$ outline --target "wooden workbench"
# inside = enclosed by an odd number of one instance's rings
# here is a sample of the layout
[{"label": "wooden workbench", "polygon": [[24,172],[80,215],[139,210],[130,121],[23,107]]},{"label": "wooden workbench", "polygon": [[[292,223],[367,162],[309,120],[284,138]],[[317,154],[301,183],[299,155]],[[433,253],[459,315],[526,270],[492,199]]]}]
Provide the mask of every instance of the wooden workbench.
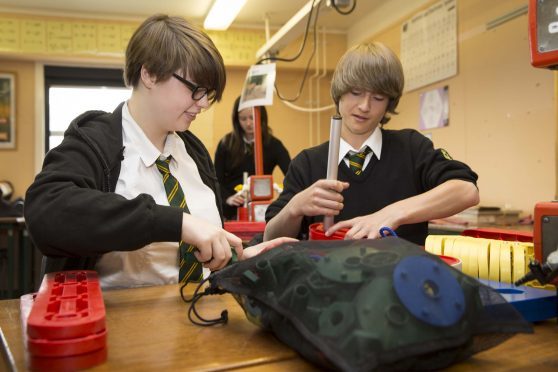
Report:
[{"label": "wooden workbench", "polygon": [[[196,308],[206,318],[216,318],[226,308],[229,313],[229,322],[226,326],[202,327],[191,324],[187,316],[188,305],[181,300],[177,285],[122,290],[104,291],[108,336],[108,361],[92,369],[98,371],[205,370],[225,370],[236,369],[250,371],[305,371],[316,369],[269,334],[248,321],[240,307],[230,295],[207,296],[200,300]],[[463,363],[450,367],[452,371],[522,370],[527,369],[539,372],[558,369],[558,326],[555,320],[535,325],[535,335],[518,335],[497,347],[479,354]],[[19,300],[0,300],[0,349],[3,359],[0,359],[0,369],[26,371],[25,352],[22,336]]]}]

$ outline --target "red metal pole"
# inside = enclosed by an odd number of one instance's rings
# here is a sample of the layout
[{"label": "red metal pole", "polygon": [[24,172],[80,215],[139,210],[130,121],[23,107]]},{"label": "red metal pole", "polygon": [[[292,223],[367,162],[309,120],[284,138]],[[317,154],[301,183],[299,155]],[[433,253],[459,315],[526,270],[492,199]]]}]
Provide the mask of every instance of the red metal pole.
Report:
[{"label": "red metal pole", "polygon": [[255,106],[253,107],[254,129],[254,151],[255,171],[255,175],[264,175],[263,162],[263,150],[261,130],[261,121],[260,108]]}]

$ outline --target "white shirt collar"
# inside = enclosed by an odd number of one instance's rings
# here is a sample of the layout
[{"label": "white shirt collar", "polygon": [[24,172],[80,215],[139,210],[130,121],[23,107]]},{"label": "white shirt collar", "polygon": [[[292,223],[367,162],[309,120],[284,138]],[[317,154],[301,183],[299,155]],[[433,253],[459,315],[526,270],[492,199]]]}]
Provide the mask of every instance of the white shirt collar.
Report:
[{"label": "white shirt collar", "polygon": [[163,153],[161,154],[154,144],[150,141],[141,128],[130,114],[127,104],[127,101],[123,106],[122,112],[123,126],[126,126],[126,133],[132,138],[131,141],[137,144],[139,155],[146,167],[153,165],[158,158],[161,157],[167,158],[169,155],[173,155],[173,158],[176,158],[176,147],[180,142],[181,140],[175,132],[171,132],[167,137],[165,143]]},{"label": "white shirt collar", "polygon": [[350,151],[354,153],[359,152],[366,146],[370,147],[372,153],[376,155],[377,159],[379,160],[381,156],[382,144],[382,134],[380,126],[378,125],[371,135],[365,140],[360,149],[355,149],[342,138],[340,139],[339,154],[338,164],[340,164],[346,154]]}]

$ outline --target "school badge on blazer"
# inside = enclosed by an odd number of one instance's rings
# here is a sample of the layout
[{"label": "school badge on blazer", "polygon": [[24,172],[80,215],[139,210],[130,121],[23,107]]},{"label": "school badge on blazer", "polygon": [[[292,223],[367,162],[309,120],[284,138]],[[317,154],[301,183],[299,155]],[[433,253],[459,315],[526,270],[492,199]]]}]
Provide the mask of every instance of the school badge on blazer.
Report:
[{"label": "school badge on blazer", "polygon": [[448,160],[453,160],[453,159],[448,152],[444,149],[440,149],[441,154]]}]

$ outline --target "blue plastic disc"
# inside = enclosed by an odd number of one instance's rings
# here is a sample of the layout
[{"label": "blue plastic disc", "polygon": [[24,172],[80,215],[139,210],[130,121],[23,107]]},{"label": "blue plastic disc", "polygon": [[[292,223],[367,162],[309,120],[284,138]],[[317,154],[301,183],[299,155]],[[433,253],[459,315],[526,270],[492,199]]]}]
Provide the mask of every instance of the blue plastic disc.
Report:
[{"label": "blue plastic disc", "polygon": [[393,273],[394,288],[399,299],[413,316],[431,325],[444,327],[454,325],[462,318],[466,307],[464,294],[461,287],[446,265],[428,256],[412,256],[402,259],[396,267]]}]

